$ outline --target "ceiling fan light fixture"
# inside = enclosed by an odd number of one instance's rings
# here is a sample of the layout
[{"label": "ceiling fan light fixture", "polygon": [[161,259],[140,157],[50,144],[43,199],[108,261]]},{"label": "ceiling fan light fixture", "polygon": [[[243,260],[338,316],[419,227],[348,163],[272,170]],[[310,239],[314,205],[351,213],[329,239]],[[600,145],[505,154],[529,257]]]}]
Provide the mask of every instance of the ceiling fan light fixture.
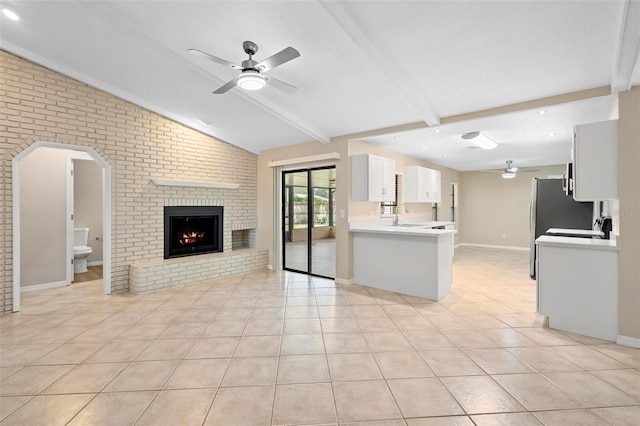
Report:
[{"label": "ceiling fan light fixture", "polygon": [[486,150],[490,150],[495,148],[499,145],[496,142],[484,134],[478,131],[474,131],[476,132],[471,132],[463,134],[462,138],[481,148]]},{"label": "ceiling fan light fixture", "polygon": [[516,173],[512,172],[511,172],[506,171],[501,173],[501,177],[504,179],[512,179],[516,177]]},{"label": "ceiling fan light fixture", "polygon": [[249,90],[259,90],[263,88],[266,84],[266,79],[259,72],[251,70],[247,70],[242,73],[237,79],[237,83],[242,89]]}]

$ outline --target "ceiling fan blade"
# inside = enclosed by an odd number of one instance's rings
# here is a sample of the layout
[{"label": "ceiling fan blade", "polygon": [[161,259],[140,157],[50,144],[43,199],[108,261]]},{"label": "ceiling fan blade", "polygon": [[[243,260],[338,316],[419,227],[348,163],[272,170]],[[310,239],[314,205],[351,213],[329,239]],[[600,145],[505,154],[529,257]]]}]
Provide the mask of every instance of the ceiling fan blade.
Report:
[{"label": "ceiling fan blade", "polygon": [[509,172],[514,172],[514,173],[518,171],[518,167],[509,167],[505,170]]},{"label": "ceiling fan blade", "polygon": [[188,49],[187,52],[196,56],[202,57],[210,60],[219,64],[230,67],[235,69],[242,70],[242,67],[241,67],[223,59],[217,57],[201,51],[196,49]]},{"label": "ceiling fan blade", "polygon": [[261,62],[254,67],[262,72],[264,72],[283,64],[287,62],[300,56],[300,54],[297,50],[292,47],[288,47],[268,58]]},{"label": "ceiling fan blade", "polygon": [[284,91],[289,93],[293,93],[297,91],[299,89],[298,88],[283,81],[269,76],[263,75],[269,84],[276,88]]},{"label": "ceiling fan blade", "polygon": [[237,85],[237,81],[239,76],[238,76],[228,82],[212,93],[215,94],[221,94],[225,93]]}]

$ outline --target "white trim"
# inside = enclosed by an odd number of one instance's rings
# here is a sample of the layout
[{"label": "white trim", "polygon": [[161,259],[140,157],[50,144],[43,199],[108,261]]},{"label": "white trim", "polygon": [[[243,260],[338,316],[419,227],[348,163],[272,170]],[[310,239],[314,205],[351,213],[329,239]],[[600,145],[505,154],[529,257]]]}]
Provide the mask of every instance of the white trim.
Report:
[{"label": "white trim", "polygon": [[350,285],[354,283],[354,282],[353,278],[350,279],[334,278],[334,282],[337,284]]},{"label": "white trim", "polygon": [[530,248],[528,247],[507,246],[497,245],[477,244],[471,243],[461,243],[456,246],[457,247],[463,246],[474,247],[489,248],[500,249],[504,249],[522,251],[530,251]]},{"label": "white trim", "polygon": [[18,163],[20,154],[12,159],[12,197],[13,241],[13,289],[13,299],[12,308],[13,312],[18,312],[20,308],[21,275],[20,260],[21,247],[20,232],[21,225],[20,220],[20,202],[19,179],[19,172]]},{"label": "white trim", "polygon": [[20,195],[19,162],[38,148],[50,148],[79,151],[87,154],[102,167],[103,171],[103,245],[103,294],[111,294],[111,176],[111,166],[90,147],[41,141],[37,141],[12,158],[12,184],[13,244],[12,248],[13,258],[13,311],[17,313],[20,309],[21,280],[20,269],[21,260],[20,251],[21,247],[20,240],[21,236],[20,227]]},{"label": "white trim", "polygon": [[640,338],[628,337],[630,336],[617,335],[616,343],[620,345],[636,348],[640,348]]},{"label": "white trim", "polygon": [[103,261],[95,261],[91,262],[87,262],[87,266],[99,266],[103,265]]},{"label": "white trim", "polygon": [[273,227],[272,258],[272,263],[275,267],[273,269],[278,271],[283,270],[283,247],[282,242],[283,238],[282,215],[282,166],[277,166],[272,169],[274,173],[273,180],[273,191],[275,199],[273,205]]},{"label": "white trim", "polygon": [[150,181],[159,186],[168,186],[191,187],[213,188],[226,189],[237,189],[240,185],[236,183],[213,182],[205,181],[197,181],[175,180],[154,178]]},{"label": "white trim", "polygon": [[291,165],[296,164],[306,163],[318,161],[333,160],[340,160],[340,153],[335,152],[328,153],[315,155],[295,158],[280,160],[269,161],[268,167],[274,167]]},{"label": "white trim", "polygon": [[625,0],[624,6],[616,48],[616,52],[612,69],[611,90],[611,94],[629,90],[631,87],[634,68],[638,60],[640,53],[640,2],[633,0]]},{"label": "white trim", "polygon": [[56,282],[46,283],[34,285],[29,286],[21,287],[20,291],[21,293],[25,293],[43,290],[61,287],[68,285],[66,281],[60,281]]},{"label": "white trim", "polygon": [[274,270],[272,265],[270,263],[268,266],[267,264],[267,269],[272,270]]}]

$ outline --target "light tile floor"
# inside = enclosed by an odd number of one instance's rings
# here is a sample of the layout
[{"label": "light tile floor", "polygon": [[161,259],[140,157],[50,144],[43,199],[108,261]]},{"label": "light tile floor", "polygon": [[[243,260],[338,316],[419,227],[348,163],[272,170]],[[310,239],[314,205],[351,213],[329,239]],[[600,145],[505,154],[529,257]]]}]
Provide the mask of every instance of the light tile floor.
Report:
[{"label": "light tile floor", "polygon": [[23,295],[23,311],[0,316],[0,416],[2,424],[57,425],[236,425],[357,424],[400,425],[636,425],[640,424],[640,351],[587,337],[543,328],[543,318],[535,314],[535,282],[528,278],[528,253],[463,247],[455,252],[453,293],[438,303],[360,286],[336,286],[333,281],[296,274],[265,271],[142,296],[126,293],[100,295],[100,281]]}]

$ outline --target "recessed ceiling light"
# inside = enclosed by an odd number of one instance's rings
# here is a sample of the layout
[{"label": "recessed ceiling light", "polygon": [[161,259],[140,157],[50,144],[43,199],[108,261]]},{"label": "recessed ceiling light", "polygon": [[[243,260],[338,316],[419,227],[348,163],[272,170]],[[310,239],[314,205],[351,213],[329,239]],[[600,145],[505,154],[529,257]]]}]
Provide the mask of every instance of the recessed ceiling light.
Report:
[{"label": "recessed ceiling light", "polygon": [[400,138],[399,136],[396,136],[392,139],[397,140],[401,139]]},{"label": "recessed ceiling light", "polygon": [[548,111],[544,110],[540,110],[539,109],[538,114],[542,114],[541,115],[546,113]]},{"label": "recessed ceiling light", "polygon": [[421,148],[422,149],[426,149],[426,145],[422,145]]},{"label": "recessed ceiling light", "polygon": [[435,133],[440,133],[440,131],[441,130],[437,129],[436,128]]},{"label": "recessed ceiling light", "polygon": [[448,155],[446,154],[443,155],[444,158],[448,158]]},{"label": "recessed ceiling light", "polygon": [[556,133],[552,132],[553,133],[549,133],[549,135],[547,136],[552,137],[556,136]]},{"label": "recessed ceiling light", "polygon": [[14,9],[10,7],[3,5],[1,6],[2,14],[9,19],[15,21],[19,21],[21,18],[18,12]]}]

